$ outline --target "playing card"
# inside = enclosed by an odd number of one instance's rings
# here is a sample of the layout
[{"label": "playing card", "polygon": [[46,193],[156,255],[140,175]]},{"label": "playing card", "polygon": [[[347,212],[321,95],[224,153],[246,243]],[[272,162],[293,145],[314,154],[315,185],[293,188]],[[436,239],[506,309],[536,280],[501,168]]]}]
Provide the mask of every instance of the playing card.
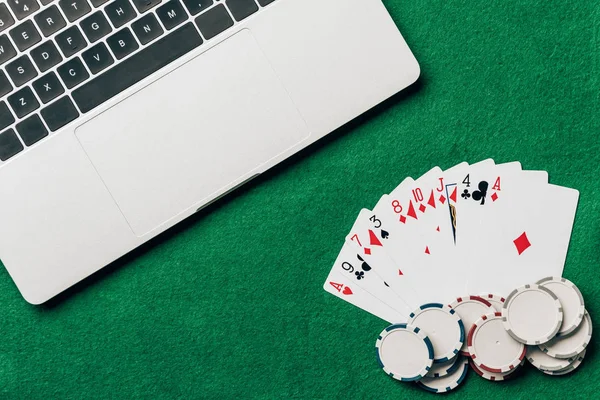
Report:
[{"label": "playing card", "polygon": [[377,273],[371,264],[365,260],[360,248],[358,248],[351,241],[347,240],[341,250],[332,268],[334,270],[346,277],[356,285],[372,295],[405,317],[409,315],[412,310],[404,302]]},{"label": "playing card", "polygon": [[423,304],[424,300],[415,289],[410,277],[403,273],[385,251],[383,247],[383,243],[389,240],[389,233],[382,228],[382,223],[372,211],[366,209],[362,209],[346,239],[355,245],[363,258],[371,265],[373,269],[390,287],[403,301],[410,309],[411,311]]},{"label": "playing card", "polygon": [[514,288],[537,280],[547,276],[561,276],[566,256],[579,195],[579,191],[553,185],[533,185],[528,180],[517,181],[505,186],[511,189],[509,197],[506,191],[502,193],[502,201],[496,201],[493,208],[482,213],[473,213],[462,216],[460,221],[461,227],[458,244],[463,262],[469,266],[468,290],[473,293],[488,292],[506,295]]},{"label": "playing card", "polygon": [[420,219],[424,219],[428,211],[438,206],[437,200],[431,197],[436,195],[433,188],[441,171],[437,166],[416,181],[410,180],[405,180],[389,195],[384,195],[377,204],[373,212],[381,222],[383,229],[389,232],[389,240],[384,241],[384,248],[399,269],[405,275],[410,278],[419,295],[427,301],[432,301],[439,298],[439,292],[436,287],[436,281],[444,279],[438,274],[434,274],[432,268],[435,266],[422,257],[430,256],[431,251],[436,245],[436,238],[432,238],[430,242],[426,241],[419,230]]},{"label": "playing card", "polygon": [[445,171],[436,166],[418,179],[406,178],[389,194],[382,196],[372,211],[365,209],[361,210],[331,271],[324,288],[329,292],[390,322],[406,319],[412,310],[427,302],[448,303],[451,299],[470,293],[497,293],[505,296],[514,288],[547,276],[561,276],[567,252],[579,195],[576,190],[548,184],[548,174],[544,171],[523,171],[520,162],[497,164],[491,158],[474,164],[461,163]]},{"label": "playing card", "polygon": [[325,282],[323,287],[325,291],[355,306],[392,324],[406,321],[405,317],[370,294],[358,286],[346,276],[342,275],[336,270],[332,268]]}]

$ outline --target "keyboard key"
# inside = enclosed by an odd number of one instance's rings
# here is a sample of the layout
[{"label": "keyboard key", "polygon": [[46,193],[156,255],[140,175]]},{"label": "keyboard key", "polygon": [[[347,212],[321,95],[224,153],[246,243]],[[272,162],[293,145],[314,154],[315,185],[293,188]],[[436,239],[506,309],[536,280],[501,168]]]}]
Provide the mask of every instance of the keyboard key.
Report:
[{"label": "keyboard key", "polygon": [[102,5],[108,1],[109,0],[91,0],[91,2],[94,7],[98,7]]},{"label": "keyboard key", "polygon": [[126,59],[84,85],[72,92],[73,100],[84,114],[130,87],[155,72],[196,48],[202,44],[202,40],[196,29],[192,24],[188,23]]},{"label": "keyboard key", "polygon": [[191,15],[195,15],[205,10],[213,4],[215,2],[212,0],[183,0],[183,2],[186,7]]},{"label": "keyboard key", "polygon": [[41,110],[41,115],[51,131],[53,132],[59,129],[75,119],[79,116],[79,113],[73,104],[69,97],[65,96],[47,107]]},{"label": "keyboard key", "polygon": [[220,4],[197,17],[195,22],[205,39],[210,39],[232,26],[234,23],[224,5]]},{"label": "keyboard key", "polygon": [[17,18],[17,19],[21,20],[25,18],[33,13],[39,9],[40,7],[36,0],[7,0],[7,2]]},{"label": "keyboard key", "polygon": [[128,0],[117,0],[107,5],[104,9],[109,18],[115,27],[118,28],[135,18],[137,14],[131,5]]},{"label": "keyboard key", "polygon": [[0,66],[6,62],[15,57],[17,53],[15,49],[10,40],[6,34],[0,36]]},{"label": "keyboard key", "polygon": [[44,10],[38,14],[34,18],[36,23],[43,35],[46,37],[50,36],[66,26],[66,23],[56,4]]},{"label": "keyboard key", "polygon": [[159,36],[164,32],[157,19],[151,12],[132,24],[132,28],[135,34],[142,45],[144,45],[150,42],[155,39]]},{"label": "keyboard key", "polygon": [[11,92],[13,88],[5,73],[1,70],[0,71],[0,97],[1,97]]},{"label": "keyboard key", "polygon": [[20,142],[13,129],[10,129],[1,133],[0,134],[0,160],[5,161],[18,153],[24,149],[22,143]]},{"label": "keyboard key", "polygon": [[41,4],[43,5],[47,5],[56,0],[40,0]]},{"label": "keyboard key", "polygon": [[31,51],[31,56],[40,71],[44,72],[51,68],[60,63],[63,59],[60,53],[52,41],[47,41]]},{"label": "keyboard key", "polygon": [[156,13],[160,19],[167,30],[171,30],[185,21],[188,17],[179,0],[171,0],[163,6],[159,7],[156,11]]},{"label": "keyboard key", "polygon": [[138,11],[141,14],[161,3],[161,0],[132,0]]},{"label": "keyboard key", "polygon": [[46,104],[64,93],[65,91],[57,76],[54,72],[50,72],[37,80],[33,82],[32,86],[40,99],[42,103]]},{"label": "keyboard key", "polygon": [[108,67],[114,63],[114,60],[104,43],[99,43],[82,54],[82,57],[88,67],[93,74],[97,74]]},{"label": "keyboard key", "polygon": [[0,32],[1,32],[10,27],[15,23],[14,19],[11,14],[6,5],[6,4],[2,3],[1,5],[0,3]]},{"label": "keyboard key", "polygon": [[127,27],[108,38],[107,41],[108,44],[117,59],[120,60],[139,48],[139,46],[130,30]]},{"label": "keyboard key", "polygon": [[89,78],[89,73],[88,73],[79,57],[70,60],[64,64],[58,67],[57,71],[62,80],[69,89],[73,88],[85,80]]},{"label": "keyboard key", "polygon": [[37,43],[41,41],[41,37],[31,20],[25,22],[14,28],[9,31],[11,37],[20,51],[24,51]]},{"label": "keyboard key", "polygon": [[16,86],[19,87],[26,83],[37,76],[37,72],[34,67],[30,59],[27,55],[23,55],[6,65],[6,71]]},{"label": "keyboard key", "polygon": [[13,115],[4,101],[0,101],[0,130],[2,130],[9,126],[15,122],[15,119]]},{"label": "keyboard key", "polygon": [[21,118],[36,110],[40,106],[31,88],[27,86],[24,88],[13,94],[8,97],[8,101],[12,108],[18,118]]},{"label": "keyboard key", "polygon": [[25,120],[21,122],[16,125],[16,129],[24,143],[28,146],[32,145],[48,135],[48,131],[37,114],[35,114]]},{"label": "keyboard key", "polygon": [[64,55],[67,58],[78,52],[86,47],[87,43],[84,38],[77,26],[73,26],[65,31],[57,35],[55,39]]},{"label": "keyboard key", "polygon": [[260,6],[264,6],[263,7],[273,2],[275,0],[257,0]]},{"label": "keyboard key", "polygon": [[236,21],[240,21],[246,18],[257,11],[259,9],[256,3],[252,0],[226,0],[226,4]]},{"label": "keyboard key", "polygon": [[108,21],[102,12],[103,11],[98,11],[85,19],[80,23],[81,28],[88,39],[91,43],[95,42],[110,33],[112,29]]},{"label": "keyboard key", "polygon": [[87,0],[60,0],[59,3],[60,8],[62,9],[65,15],[70,22],[74,22],[90,12],[91,8]]}]

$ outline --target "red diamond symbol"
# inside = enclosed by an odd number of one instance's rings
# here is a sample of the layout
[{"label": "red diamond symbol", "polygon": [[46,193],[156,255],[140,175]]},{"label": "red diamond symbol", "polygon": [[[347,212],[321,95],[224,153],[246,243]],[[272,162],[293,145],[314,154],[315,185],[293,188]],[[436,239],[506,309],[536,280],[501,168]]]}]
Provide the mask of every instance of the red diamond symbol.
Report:
[{"label": "red diamond symbol", "polygon": [[519,255],[520,255],[532,245],[529,241],[525,232],[518,237],[518,238],[513,241],[515,245]]},{"label": "red diamond symbol", "polygon": [[370,248],[365,248],[364,251],[365,254],[370,255],[371,253],[371,252]]},{"label": "red diamond symbol", "polygon": [[425,251],[426,254],[430,254],[430,251],[427,245]]},{"label": "red diamond symbol", "polygon": [[405,217],[402,215],[401,214],[399,221],[400,219],[400,222],[404,224],[406,221],[406,217]]},{"label": "red diamond symbol", "polygon": [[436,230],[438,232],[440,232],[440,227],[438,226]]},{"label": "red diamond symbol", "polygon": [[440,195],[439,200],[442,204],[444,204],[446,200],[446,198],[442,195]]},{"label": "red diamond symbol", "polygon": [[425,212],[426,208],[426,206],[422,204],[419,206],[419,210],[423,213]]},{"label": "red diamond symbol", "polygon": [[491,197],[492,201],[494,201],[495,202],[498,198],[498,196],[496,192],[494,192]]},{"label": "red diamond symbol", "polygon": [[399,275],[403,275],[402,271],[399,269],[399,271],[398,269]]}]

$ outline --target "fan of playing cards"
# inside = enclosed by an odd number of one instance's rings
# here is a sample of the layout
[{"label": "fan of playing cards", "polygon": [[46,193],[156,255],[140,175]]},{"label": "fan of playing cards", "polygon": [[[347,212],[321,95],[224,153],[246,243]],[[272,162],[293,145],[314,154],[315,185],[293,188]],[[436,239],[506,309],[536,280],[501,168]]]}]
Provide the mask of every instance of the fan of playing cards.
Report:
[{"label": "fan of playing cards", "polygon": [[[389,194],[383,195],[372,210],[363,209],[359,214],[324,285],[326,291],[368,312],[394,324],[389,331],[382,332],[379,341],[395,332],[395,339],[388,341],[388,348],[405,348],[415,352],[432,350],[420,345],[427,333],[420,330],[434,320],[438,330],[437,336],[426,339],[438,344],[431,366],[422,371],[422,377],[463,376],[469,363],[467,359],[457,360],[456,354],[470,355],[467,334],[483,315],[489,314],[480,324],[490,327],[503,322],[500,313],[505,300],[516,288],[527,287],[546,277],[561,277],[568,248],[579,196],[578,190],[549,184],[547,171],[523,171],[519,162],[497,164],[489,159],[475,164],[462,163],[442,172],[437,166],[418,179],[406,178]],[[557,335],[557,330],[533,343],[514,339],[513,347],[503,352],[521,355],[510,369],[519,365],[525,353],[524,344],[541,344]],[[496,380],[507,372],[476,364],[472,367],[489,379]],[[515,331],[505,327],[504,334],[514,336]],[[545,321],[561,328],[562,316],[560,321]],[[445,354],[438,354],[441,347],[449,351]],[[454,332],[443,337],[440,332]]]}]

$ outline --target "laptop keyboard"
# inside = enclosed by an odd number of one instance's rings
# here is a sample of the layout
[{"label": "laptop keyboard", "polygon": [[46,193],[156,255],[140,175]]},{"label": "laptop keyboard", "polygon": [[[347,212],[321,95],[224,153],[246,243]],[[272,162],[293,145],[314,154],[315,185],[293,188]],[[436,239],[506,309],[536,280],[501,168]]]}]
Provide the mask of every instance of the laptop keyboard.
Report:
[{"label": "laptop keyboard", "polygon": [[0,160],[5,161],[105,102],[226,30],[275,1],[273,0],[7,0],[0,4]]}]

